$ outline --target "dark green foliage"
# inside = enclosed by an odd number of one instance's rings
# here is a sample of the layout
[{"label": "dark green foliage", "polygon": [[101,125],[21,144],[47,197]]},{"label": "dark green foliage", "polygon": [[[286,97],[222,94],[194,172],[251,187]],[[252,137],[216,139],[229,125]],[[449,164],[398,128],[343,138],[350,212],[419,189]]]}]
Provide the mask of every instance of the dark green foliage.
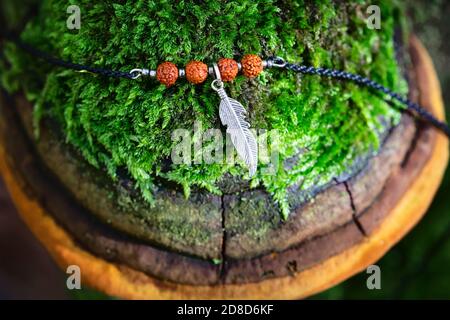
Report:
[{"label": "dark green foliage", "polygon": [[[387,1],[382,1],[382,30],[370,30],[365,23],[365,10],[372,1],[358,1],[352,3],[325,1],[308,2],[298,1],[187,1],[78,1],[45,0],[36,19],[28,24],[22,35],[23,39],[66,60],[112,69],[129,70],[136,67],[156,68],[158,62],[169,60],[181,66],[192,59],[212,62],[223,56],[231,57],[246,53],[257,53],[265,56],[274,54],[302,63],[343,69],[369,76],[387,86],[404,93],[406,89],[396,66],[393,41],[395,6]],[[220,127],[218,116],[218,98],[212,92],[209,85],[193,86],[181,80],[170,90],[148,80],[136,81],[111,79],[45,66],[8,44],[6,52],[7,61],[2,62],[2,83],[10,91],[24,90],[36,106],[36,122],[42,117],[51,117],[60,124],[68,142],[76,147],[89,163],[99,168],[106,168],[110,176],[115,180],[118,168],[126,168],[145,198],[151,202],[156,176],[182,185],[187,195],[194,185],[219,194],[216,183],[226,172],[245,177],[247,169],[239,166],[215,165],[173,166],[166,170],[163,165],[170,156],[172,146],[171,133],[176,128],[192,129],[195,120],[201,121],[204,129]],[[251,183],[253,187],[261,185],[272,194],[286,216],[289,210],[285,197],[288,186],[301,183],[304,189],[324,184],[347,169],[358,156],[379,147],[378,131],[382,130],[381,117],[392,123],[398,122],[399,114],[378,96],[354,85],[315,77],[302,77],[272,69],[253,81],[240,78],[227,89],[249,109],[252,126],[259,129],[277,129],[281,133],[280,156],[282,162],[302,150],[306,151],[291,170],[280,167],[276,175],[263,173],[263,165]],[[66,29],[66,8],[71,2],[80,6],[82,18],[80,32]]]}]

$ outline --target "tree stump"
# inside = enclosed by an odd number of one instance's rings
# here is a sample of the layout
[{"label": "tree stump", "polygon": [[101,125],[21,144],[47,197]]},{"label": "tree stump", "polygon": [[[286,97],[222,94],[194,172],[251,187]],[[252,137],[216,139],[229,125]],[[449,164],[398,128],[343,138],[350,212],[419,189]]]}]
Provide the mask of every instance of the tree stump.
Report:
[{"label": "tree stump", "polygon": [[[23,96],[10,97],[3,93],[1,100],[0,139],[0,169],[12,198],[24,220],[62,268],[75,264],[81,268],[82,282],[110,295],[123,298],[166,299],[253,299],[302,298],[326,289],[344,280],[378,260],[416,224],[427,209],[441,181],[448,159],[448,142],[445,136],[406,113],[402,115],[402,122],[390,131],[377,155],[370,158],[362,169],[344,180],[335,180],[308,201],[302,202],[294,189],[291,194],[296,209],[287,221],[282,221],[263,190],[242,188],[231,181],[221,197],[198,191],[186,200],[180,191],[170,186],[162,186],[158,191],[156,210],[134,201],[129,212],[124,212],[114,204],[128,201],[131,193],[126,180],[115,183],[106,178],[104,174],[86,165],[74,151],[63,141],[47,122],[38,141],[33,140],[31,122],[31,106]],[[410,50],[414,68],[412,73],[419,102],[439,118],[445,119],[439,85],[430,58],[417,39],[411,38]],[[152,210],[172,212],[170,216],[153,215]],[[149,212],[147,218],[134,214],[133,210]],[[244,214],[258,211],[258,218]]]}]

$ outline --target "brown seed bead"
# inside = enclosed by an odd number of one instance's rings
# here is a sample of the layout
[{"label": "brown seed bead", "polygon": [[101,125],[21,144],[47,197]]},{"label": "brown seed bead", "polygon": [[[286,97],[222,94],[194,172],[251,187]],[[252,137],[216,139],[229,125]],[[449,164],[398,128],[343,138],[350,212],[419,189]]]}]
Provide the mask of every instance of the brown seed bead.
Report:
[{"label": "brown seed bead", "polygon": [[219,69],[222,80],[226,82],[234,80],[239,71],[238,65],[236,61],[232,59],[226,58],[221,58],[218,62],[217,64]]},{"label": "brown seed bead", "polygon": [[168,87],[172,86],[176,81],[178,77],[178,69],[174,63],[170,62],[163,62],[157,67],[156,76],[157,80],[161,83]]},{"label": "brown seed bead", "polygon": [[262,72],[263,68],[263,63],[262,59],[258,56],[253,54],[247,54],[242,58],[241,62],[242,68],[242,72],[245,76],[249,78],[253,78],[257,76]]},{"label": "brown seed bead", "polygon": [[188,81],[194,84],[199,84],[205,81],[208,75],[208,68],[206,64],[200,61],[190,61],[186,66],[186,77]]}]

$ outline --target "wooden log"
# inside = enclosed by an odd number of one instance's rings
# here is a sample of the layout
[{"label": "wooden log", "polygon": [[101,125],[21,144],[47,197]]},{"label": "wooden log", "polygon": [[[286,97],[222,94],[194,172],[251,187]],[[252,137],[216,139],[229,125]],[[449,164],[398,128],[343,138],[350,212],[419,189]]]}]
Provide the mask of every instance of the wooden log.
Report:
[{"label": "wooden log", "polygon": [[[8,133],[17,122],[4,121],[6,112],[2,110],[2,141],[0,151],[0,169],[14,201],[26,223],[63,268],[71,264],[80,265],[82,272],[82,281],[111,295],[126,298],[158,298],[162,299],[181,298],[300,298],[325,289],[347,278],[377,260],[417,222],[426,210],[440,182],[448,160],[448,143],[445,137],[433,129],[425,126],[416,131],[410,117],[405,114],[401,125],[393,130],[378,156],[370,160],[364,171],[346,181],[339,181],[316,196],[316,201],[299,204],[291,220],[285,223],[273,220],[268,210],[268,217],[272,222],[258,238],[243,230],[238,230],[239,220],[238,213],[244,197],[229,197],[224,206],[225,237],[210,248],[218,248],[222,262],[217,266],[200,253],[206,248],[200,246],[189,254],[189,250],[168,241],[164,247],[155,239],[135,239],[93,217],[97,214],[80,206],[71,194],[60,188],[61,182],[54,177],[41,166],[26,136],[11,143]],[[411,47],[421,104],[443,119],[443,109],[438,83],[429,56],[414,38]],[[267,198],[258,191],[246,190],[247,195],[265,205]],[[39,185],[46,186],[43,190],[35,187]],[[222,212],[218,221],[222,222]]]}]

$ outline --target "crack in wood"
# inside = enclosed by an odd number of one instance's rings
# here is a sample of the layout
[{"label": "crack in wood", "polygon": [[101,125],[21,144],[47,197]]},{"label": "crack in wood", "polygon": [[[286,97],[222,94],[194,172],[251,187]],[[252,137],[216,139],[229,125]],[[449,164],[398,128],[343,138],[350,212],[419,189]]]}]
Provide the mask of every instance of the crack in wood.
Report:
[{"label": "crack in wood", "polygon": [[219,273],[219,282],[221,283],[225,283],[226,275],[226,250],[227,234],[225,222],[225,196],[223,193],[220,197],[221,205],[221,214],[222,236],[221,259]]},{"label": "crack in wood", "polygon": [[344,181],[343,184],[345,187],[345,189],[349,197],[350,204],[352,211],[352,219],[354,223],[358,229],[364,237],[367,237],[367,233],[364,227],[361,222],[358,218],[357,216],[357,212],[352,193],[349,185],[347,181]]}]

